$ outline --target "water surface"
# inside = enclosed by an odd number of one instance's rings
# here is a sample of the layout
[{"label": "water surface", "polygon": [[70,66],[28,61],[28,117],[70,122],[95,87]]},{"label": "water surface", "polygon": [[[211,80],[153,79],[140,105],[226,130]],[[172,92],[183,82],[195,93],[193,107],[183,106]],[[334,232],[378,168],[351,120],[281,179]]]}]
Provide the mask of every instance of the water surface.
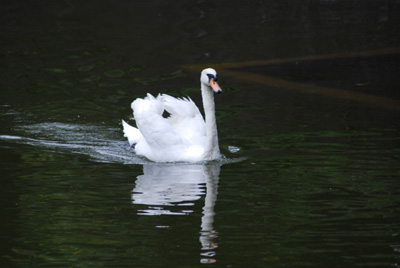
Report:
[{"label": "water surface", "polygon": [[[244,6],[240,1],[208,1],[186,2],[61,1],[57,4],[5,1],[1,6],[1,51],[0,154],[1,180],[0,267],[196,267],[208,264],[214,267],[398,267],[400,262],[400,124],[398,111],[347,98],[336,98],[273,85],[260,84],[232,76],[218,76],[223,93],[215,97],[222,160],[208,163],[188,164],[181,163],[157,164],[135,155],[122,134],[121,118],[133,124],[130,103],[148,92],[190,97],[201,107],[198,74],[184,69],[181,65],[249,61],[359,52],[400,46],[398,36],[398,1],[362,4],[357,1],[311,1],[304,3],[261,1]],[[366,88],[365,94],[398,98],[391,80],[378,81],[388,73],[374,65],[364,70],[374,70],[374,83]],[[346,72],[346,80],[328,64],[329,79],[317,82],[342,87],[364,89],[351,83],[353,76]],[[277,64],[280,74],[289,71],[294,81],[309,82],[308,77],[321,79],[304,70],[319,70],[315,65],[299,69]],[[391,74],[396,68],[390,65]]]}]

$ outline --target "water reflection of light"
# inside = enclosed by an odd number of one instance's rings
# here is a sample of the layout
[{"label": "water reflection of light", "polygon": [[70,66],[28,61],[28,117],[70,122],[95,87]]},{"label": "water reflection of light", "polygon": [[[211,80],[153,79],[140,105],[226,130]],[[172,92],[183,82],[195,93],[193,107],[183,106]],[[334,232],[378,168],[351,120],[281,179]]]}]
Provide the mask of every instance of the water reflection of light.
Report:
[{"label": "water reflection of light", "polygon": [[[187,207],[193,205],[190,201],[195,201],[201,198],[204,193],[203,185],[205,184],[205,175],[203,171],[203,166],[199,165],[166,165],[148,164],[143,166],[144,174],[137,177],[136,184],[132,196],[132,204],[140,204],[149,205],[149,209],[141,210],[151,215],[170,214],[169,209],[163,209],[164,206],[182,206]],[[187,211],[184,208],[182,212]]]},{"label": "water reflection of light", "polygon": [[136,185],[132,192],[132,203],[139,205],[146,205],[146,208],[137,210],[139,215],[184,215],[194,212],[187,208],[194,205],[194,201],[200,199],[202,195],[205,195],[205,204],[203,207],[203,215],[201,219],[201,229],[199,238],[201,245],[201,263],[211,263],[217,261],[213,258],[215,255],[214,249],[218,246],[214,240],[218,237],[218,233],[214,230],[213,225],[215,212],[214,209],[217,198],[220,167],[220,163],[210,163],[202,165],[182,165],[148,164],[143,166],[144,174],[137,177]]}]

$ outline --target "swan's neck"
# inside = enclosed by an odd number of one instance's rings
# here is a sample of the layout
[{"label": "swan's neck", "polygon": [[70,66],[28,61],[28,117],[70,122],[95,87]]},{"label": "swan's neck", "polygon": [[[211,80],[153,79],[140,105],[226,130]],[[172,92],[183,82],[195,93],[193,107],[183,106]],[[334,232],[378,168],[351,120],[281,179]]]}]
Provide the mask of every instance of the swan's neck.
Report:
[{"label": "swan's neck", "polygon": [[216,121],[215,112],[215,108],[214,95],[213,90],[206,85],[201,82],[201,87],[203,104],[205,116],[206,128],[206,141],[205,160],[213,160],[219,158],[220,154],[218,142],[218,137]]}]

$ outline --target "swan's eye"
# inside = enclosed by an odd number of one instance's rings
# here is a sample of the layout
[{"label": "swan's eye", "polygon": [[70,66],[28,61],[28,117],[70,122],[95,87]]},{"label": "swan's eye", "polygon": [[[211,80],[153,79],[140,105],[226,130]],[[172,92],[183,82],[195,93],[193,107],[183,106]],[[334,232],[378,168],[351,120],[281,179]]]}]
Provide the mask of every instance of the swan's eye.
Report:
[{"label": "swan's eye", "polygon": [[218,81],[216,75],[211,74],[207,74],[207,75],[209,79],[209,83],[212,78],[216,83]]}]

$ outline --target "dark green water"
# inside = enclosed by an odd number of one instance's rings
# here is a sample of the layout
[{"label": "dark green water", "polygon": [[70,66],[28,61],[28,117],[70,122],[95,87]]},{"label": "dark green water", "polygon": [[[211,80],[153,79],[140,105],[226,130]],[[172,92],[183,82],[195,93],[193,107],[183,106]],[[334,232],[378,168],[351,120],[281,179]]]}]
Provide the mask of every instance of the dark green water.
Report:
[{"label": "dark green water", "polygon": [[[224,93],[216,97],[217,116],[221,151],[226,157],[220,161],[196,165],[152,163],[135,156],[122,135],[120,119],[131,121],[130,103],[137,97],[164,92],[177,96],[188,95],[200,106],[199,74],[184,70],[181,65],[285,58],[323,54],[356,52],[400,46],[398,27],[399,1],[387,1],[379,4],[355,1],[308,1],[304,2],[260,1],[243,6],[243,2],[221,1],[135,1],[61,1],[50,3],[5,1],[0,4],[1,38],[0,166],[2,175],[0,182],[0,267],[199,267],[208,263],[213,267],[400,267],[400,111],[346,99],[334,98],[254,83],[230,76],[220,76],[219,81]],[[399,89],[385,80],[381,83],[392,90]]]}]

